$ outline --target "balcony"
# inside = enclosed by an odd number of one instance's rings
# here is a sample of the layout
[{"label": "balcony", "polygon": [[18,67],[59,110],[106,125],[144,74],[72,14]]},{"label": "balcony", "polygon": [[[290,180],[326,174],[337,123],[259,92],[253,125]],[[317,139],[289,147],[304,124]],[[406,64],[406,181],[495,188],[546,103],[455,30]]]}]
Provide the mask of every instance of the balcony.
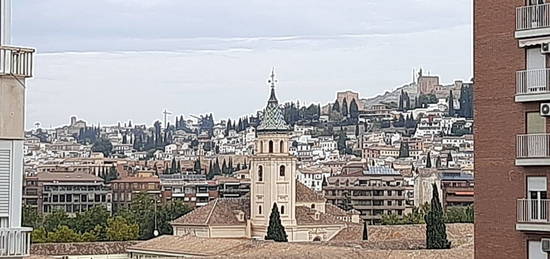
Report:
[{"label": "balcony", "polygon": [[25,257],[30,255],[31,239],[32,228],[0,228],[0,257]]},{"label": "balcony", "polygon": [[516,166],[546,166],[550,165],[550,134],[525,134],[523,135],[518,135],[517,138],[516,149],[517,147]]},{"label": "balcony", "polygon": [[550,69],[536,69],[532,70],[525,70],[516,72],[516,93],[515,102],[522,102],[545,101],[550,100]]},{"label": "balcony", "polygon": [[33,56],[35,49],[6,46],[0,46],[0,75],[9,75],[26,78],[32,77],[33,69]]},{"label": "balcony", "polygon": [[549,210],[550,200],[548,199],[533,200],[529,199],[518,199],[517,202],[517,217],[516,230],[523,231],[538,231],[536,232],[545,231],[550,231],[550,219]]},{"label": "balcony", "polygon": [[516,28],[515,37],[519,39],[524,38],[528,38],[546,36],[550,35],[550,4],[541,4],[537,5],[532,5],[520,7],[516,8]]}]

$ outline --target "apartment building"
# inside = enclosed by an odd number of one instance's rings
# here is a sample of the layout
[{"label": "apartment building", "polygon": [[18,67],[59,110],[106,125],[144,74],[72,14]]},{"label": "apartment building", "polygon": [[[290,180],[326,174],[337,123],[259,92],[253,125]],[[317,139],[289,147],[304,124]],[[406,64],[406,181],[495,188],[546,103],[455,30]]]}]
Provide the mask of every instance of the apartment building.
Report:
[{"label": "apartment building", "polygon": [[548,45],[550,41],[550,4],[543,0],[509,1],[486,0],[474,2],[474,96],[475,122],[474,129],[475,161],[475,258],[548,258],[546,238],[550,238],[550,201],[548,197],[548,178],[550,174],[550,132],[549,121],[546,116],[548,110],[544,104],[550,102],[550,72],[548,58]]},{"label": "apartment building", "polygon": [[212,200],[219,197],[218,184],[214,181],[207,181],[205,175],[187,174],[174,174],[170,175],[160,175],[160,186],[163,199],[168,200],[178,200],[182,201],[191,208],[200,207],[205,205]]},{"label": "apartment building", "polygon": [[96,206],[102,206],[111,212],[111,194],[109,189],[99,177],[85,173],[75,172],[45,172],[39,173],[35,176],[29,176],[25,177],[23,193],[23,204],[35,207],[42,213],[50,213],[60,210],[72,215],[83,212]]},{"label": "apartment building", "polygon": [[25,115],[25,99],[26,79],[32,77],[34,49],[10,46],[11,42],[11,0],[0,0],[0,257],[20,258],[29,256],[30,250],[30,233],[33,229],[21,227],[21,214],[22,194],[24,129]]},{"label": "apartment building", "polygon": [[371,166],[364,170],[347,170],[350,172],[328,178],[328,186],[324,186],[323,189],[327,202],[336,205],[345,210],[354,209],[360,212],[360,217],[371,224],[376,224],[380,223],[383,215],[394,214],[402,216],[406,208],[406,201],[404,179],[400,173],[388,167],[376,166]]},{"label": "apartment building", "polygon": [[474,177],[472,174],[453,169],[441,169],[440,172],[441,176],[440,179],[442,194],[443,194],[441,199],[443,207],[445,208],[457,206],[470,206],[474,204]]},{"label": "apartment building", "polygon": [[156,200],[160,200],[161,196],[160,179],[155,176],[138,176],[134,177],[125,177],[115,180],[111,181],[113,212],[123,208],[128,208],[135,196],[141,193],[147,194],[151,197]]}]

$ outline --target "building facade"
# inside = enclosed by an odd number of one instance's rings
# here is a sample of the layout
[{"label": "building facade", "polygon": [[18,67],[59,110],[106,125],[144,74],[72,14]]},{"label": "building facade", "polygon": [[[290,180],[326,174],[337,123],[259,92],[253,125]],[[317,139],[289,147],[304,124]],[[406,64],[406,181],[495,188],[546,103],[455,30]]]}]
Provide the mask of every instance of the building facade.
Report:
[{"label": "building facade", "polygon": [[11,0],[0,0],[0,257],[23,257],[29,255],[30,247],[30,229],[21,227],[22,184],[23,180],[23,154],[25,111],[25,97],[26,79],[32,77],[34,49],[9,46],[11,42]]},{"label": "building facade", "polygon": [[364,220],[372,224],[376,224],[380,223],[383,215],[395,214],[402,217],[406,208],[406,188],[404,182],[404,178],[399,172],[387,167],[372,166],[365,170],[355,171],[334,176],[328,178],[328,186],[324,186],[323,188],[327,202],[336,205],[345,210],[353,209],[360,212],[360,217]]},{"label": "building facade", "polygon": [[550,219],[548,193],[548,178],[550,174],[550,145],[549,122],[545,116],[541,116],[541,104],[550,102],[550,86],[547,49],[550,39],[550,4],[539,0],[519,1],[505,1],[488,0],[474,2],[474,88],[475,187],[475,258],[547,258],[548,254],[542,248],[543,238],[550,238]]}]

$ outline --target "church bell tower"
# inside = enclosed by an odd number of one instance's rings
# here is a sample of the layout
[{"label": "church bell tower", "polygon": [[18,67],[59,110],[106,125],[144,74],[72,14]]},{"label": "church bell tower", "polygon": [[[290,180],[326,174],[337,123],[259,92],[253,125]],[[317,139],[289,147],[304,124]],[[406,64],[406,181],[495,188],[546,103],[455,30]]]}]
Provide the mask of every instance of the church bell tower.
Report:
[{"label": "church bell tower", "polygon": [[251,162],[250,174],[251,176],[251,198],[250,196],[251,220],[253,226],[268,226],[271,212],[274,202],[278,207],[282,224],[286,227],[296,225],[295,208],[296,196],[296,159],[289,154],[289,141],[291,128],[284,119],[283,111],[279,105],[275,93],[275,83],[276,83],[274,71],[272,71],[269,82],[271,90],[270,97],[264,109],[260,124],[257,128],[257,134],[255,154]]}]

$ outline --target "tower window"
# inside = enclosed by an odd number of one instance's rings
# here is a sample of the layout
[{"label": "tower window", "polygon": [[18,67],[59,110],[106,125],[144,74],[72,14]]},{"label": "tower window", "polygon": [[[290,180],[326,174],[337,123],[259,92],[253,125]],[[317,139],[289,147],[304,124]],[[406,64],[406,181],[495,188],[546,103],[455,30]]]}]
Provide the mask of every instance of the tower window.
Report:
[{"label": "tower window", "polygon": [[279,173],[281,177],[284,177],[285,175],[285,167],[286,166],[282,165],[280,167],[280,172]]},{"label": "tower window", "polygon": [[258,181],[261,181],[259,182],[263,181],[263,167],[260,165],[258,168]]},{"label": "tower window", "polygon": [[311,208],[314,209],[315,209],[315,204],[311,204]]},{"label": "tower window", "polygon": [[280,142],[279,148],[280,146],[280,153],[285,153],[284,148],[284,142],[282,139]]},{"label": "tower window", "polygon": [[273,145],[273,141],[270,140],[269,143],[269,153],[273,153],[274,152]]},{"label": "tower window", "polygon": [[259,151],[261,153],[263,153],[263,147],[264,149],[263,145],[263,141],[260,141],[260,142],[259,146],[260,144]]},{"label": "tower window", "polygon": [[281,214],[285,214],[285,207],[283,206],[281,206]]},{"label": "tower window", "polygon": [[260,204],[258,207],[258,214],[260,214],[261,216],[262,212],[262,207]]}]

